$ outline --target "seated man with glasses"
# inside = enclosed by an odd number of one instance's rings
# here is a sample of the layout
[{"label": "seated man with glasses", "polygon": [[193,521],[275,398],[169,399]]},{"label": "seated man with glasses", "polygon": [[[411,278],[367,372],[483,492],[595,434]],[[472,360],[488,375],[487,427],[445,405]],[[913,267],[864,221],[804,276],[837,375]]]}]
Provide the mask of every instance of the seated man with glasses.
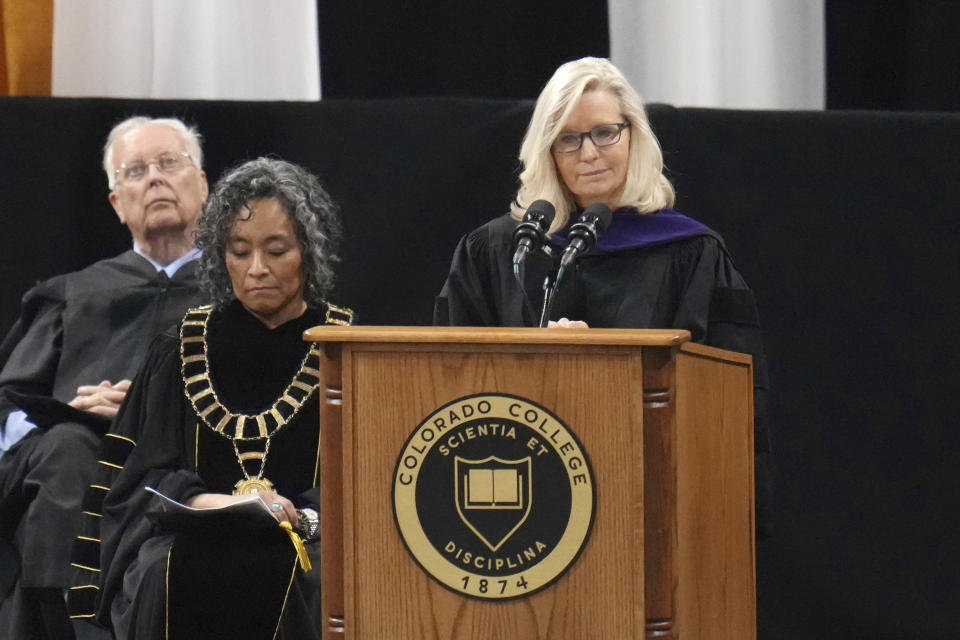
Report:
[{"label": "seated man with glasses", "polygon": [[198,132],[179,120],[133,117],[116,125],[107,138],[102,161],[110,189],[109,201],[132,237],[133,249],[83,269],[39,283],[24,296],[21,317],[3,344],[8,356],[0,365],[0,592],[0,638],[73,637],[62,594],[71,577],[70,550],[80,525],[81,499],[95,469],[101,437],[123,401],[132,378],[143,361],[153,338],[178,322],[188,308],[201,303],[195,265],[194,229],[208,193]]}]

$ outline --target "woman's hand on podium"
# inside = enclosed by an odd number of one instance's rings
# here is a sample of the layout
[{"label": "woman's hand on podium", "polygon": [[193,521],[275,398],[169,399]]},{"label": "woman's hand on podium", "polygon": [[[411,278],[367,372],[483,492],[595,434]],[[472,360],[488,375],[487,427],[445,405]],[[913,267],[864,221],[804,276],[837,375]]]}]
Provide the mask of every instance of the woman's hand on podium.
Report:
[{"label": "woman's hand on podium", "polygon": [[556,321],[552,320],[548,321],[548,328],[589,328],[588,324],[584,321],[580,320],[570,320],[564,317],[563,317]]}]

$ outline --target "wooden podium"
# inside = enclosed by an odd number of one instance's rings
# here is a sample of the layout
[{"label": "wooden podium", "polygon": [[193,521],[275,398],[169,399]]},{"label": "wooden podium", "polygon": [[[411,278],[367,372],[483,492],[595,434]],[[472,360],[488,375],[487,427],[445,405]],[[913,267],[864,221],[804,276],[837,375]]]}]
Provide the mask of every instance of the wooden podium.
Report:
[{"label": "wooden podium", "polygon": [[[325,343],[322,365],[321,528],[324,637],[358,640],[639,639],[647,638],[748,640],[756,636],[753,482],[752,373],[750,357],[688,342],[690,333],[681,330],[505,329],[358,326],[313,328],[304,339]],[[557,580],[531,595],[499,602],[464,596],[428,575],[405,546],[394,515],[393,490],[399,457],[412,433],[430,413],[455,399],[480,393],[507,394],[528,399],[558,416],[576,435],[591,463],[596,500],[592,529],[580,554]]]}]

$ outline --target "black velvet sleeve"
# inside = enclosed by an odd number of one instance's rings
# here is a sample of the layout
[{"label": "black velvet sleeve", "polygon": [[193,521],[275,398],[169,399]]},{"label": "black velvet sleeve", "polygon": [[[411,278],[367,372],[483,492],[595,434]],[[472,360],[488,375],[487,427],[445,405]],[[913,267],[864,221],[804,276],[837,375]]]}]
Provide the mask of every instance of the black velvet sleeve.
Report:
[{"label": "black velvet sleeve", "polygon": [[[435,300],[434,324],[454,326],[536,326],[537,320],[525,308],[523,291],[517,283],[512,268],[512,232],[518,223],[507,213],[495,219],[464,236],[455,249],[447,279],[440,293]],[[537,293],[544,274],[551,265],[549,261],[536,262],[539,256],[533,256],[528,260],[526,281],[536,283],[526,288]]]},{"label": "black velvet sleeve", "polygon": [[158,499],[145,491],[144,487],[151,486],[167,496],[181,501],[203,491],[203,483],[194,471],[189,470],[185,454],[185,433],[190,424],[180,378],[179,340],[169,334],[160,337],[148,362],[139,375],[115,424],[116,433],[133,441],[135,445],[112,484],[104,502],[101,523],[103,586],[101,616],[113,597],[122,589],[124,573],[146,540],[159,532],[156,526],[146,518],[147,511],[157,508]]},{"label": "black velvet sleeve", "polygon": [[494,326],[495,311],[489,303],[491,298],[489,272],[486,256],[486,238],[481,229],[461,238],[455,250],[447,279],[435,302],[434,323],[438,325],[467,326]]},{"label": "black velvet sleeve", "polygon": [[761,537],[772,533],[770,506],[773,490],[771,448],[768,426],[768,377],[766,355],[763,347],[759,315],[754,295],[727,252],[722,242],[712,240],[705,248],[692,274],[688,287],[684,291],[681,313],[696,309],[696,314],[703,320],[678,319],[677,326],[685,326],[692,323],[705,328],[702,337],[694,336],[697,340],[719,348],[751,355],[753,362],[754,388],[754,439],[755,497],[757,532]]},{"label": "black velvet sleeve", "polygon": [[183,465],[185,411],[183,407],[179,368],[179,341],[170,333],[155,339],[147,359],[136,376],[110,432],[103,439],[93,482],[84,495],[81,533],[74,543],[72,558],[74,577],[68,595],[68,612],[74,618],[92,618],[96,613],[98,622],[109,626],[110,602],[122,588],[125,569],[136,556],[141,545],[157,531],[144,515],[154,499],[142,487],[149,485],[175,498],[202,490],[200,480],[193,472],[181,469]]}]

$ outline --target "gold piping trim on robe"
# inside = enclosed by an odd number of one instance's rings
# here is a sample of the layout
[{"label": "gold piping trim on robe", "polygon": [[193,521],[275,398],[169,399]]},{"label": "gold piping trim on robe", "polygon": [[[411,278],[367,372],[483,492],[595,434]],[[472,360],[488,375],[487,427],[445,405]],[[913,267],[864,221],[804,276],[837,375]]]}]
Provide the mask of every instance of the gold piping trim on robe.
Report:
[{"label": "gold piping trim on robe", "polygon": [[104,437],[109,437],[122,440],[128,442],[136,447],[136,442],[130,438],[113,433],[106,433]]},{"label": "gold piping trim on robe", "polygon": [[284,614],[289,597],[290,592],[298,567],[298,556],[294,557],[293,565],[283,603],[274,633],[274,639],[279,632],[279,628]]},{"label": "gold piping trim on robe", "polygon": [[167,640],[169,640],[169,611],[170,591],[169,587],[170,569],[170,559],[172,552],[172,545],[168,550],[167,559],[167,563],[165,575],[165,636]]}]

